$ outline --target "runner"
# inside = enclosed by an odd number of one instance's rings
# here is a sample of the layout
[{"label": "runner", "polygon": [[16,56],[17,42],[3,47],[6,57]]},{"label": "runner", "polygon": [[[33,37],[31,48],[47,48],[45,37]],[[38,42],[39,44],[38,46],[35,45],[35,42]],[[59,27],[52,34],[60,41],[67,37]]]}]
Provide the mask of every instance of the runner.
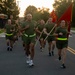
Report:
[{"label": "runner", "polygon": [[13,15],[10,15],[11,24],[15,24],[15,20],[13,19]]},{"label": "runner", "polygon": [[14,35],[16,34],[15,31],[16,33],[15,28],[15,21],[13,17],[13,15],[10,15],[11,24],[12,24],[14,28],[13,37],[13,45],[15,45],[15,40],[16,36]]},{"label": "runner", "polygon": [[6,33],[7,46],[7,51],[10,51],[8,50],[12,51],[13,43],[13,33],[14,29],[11,23],[11,20],[9,19],[7,24],[5,25]]},{"label": "runner", "polygon": [[[58,36],[56,43],[56,46],[58,50],[58,54],[59,58],[57,59],[61,60],[61,55],[62,57],[62,63],[61,67],[64,68],[66,68],[65,64],[66,56],[66,52],[68,45],[68,41],[67,36],[68,32],[66,26],[65,28],[66,24],[64,20],[62,20],[59,27],[56,29],[55,34],[57,36]],[[62,51],[62,55],[61,53]]]},{"label": "runner", "polygon": [[25,34],[24,36],[25,31],[21,29],[25,28],[24,27],[24,25],[23,25],[25,21],[26,20],[22,21],[21,25],[20,23],[19,31],[20,29],[19,33],[21,37],[22,41],[22,45],[24,48],[25,53],[26,55],[25,46],[25,41],[24,43],[25,38],[24,40]]},{"label": "runner", "polygon": [[27,14],[27,19],[23,24],[24,36],[25,48],[26,46],[25,50],[26,48],[26,53],[28,60],[25,62],[29,63],[29,66],[33,66],[34,64],[33,65],[34,53],[34,48],[36,36],[35,31],[35,21],[32,20],[32,15],[31,14]]},{"label": "runner", "polygon": [[18,41],[18,37],[19,29],[19,25],[18,20],[15,20],[15,24],[13,25],[14,27],[14,31],[13,36],[14,34],[13,40],[15,44],[15,41]]},{"label": "runner", "polygon": [[[43,31],[45,24],[44,20],[40,20],[40,22],[37,28],[37,32],[39,35],[40,47],[40,48],[42,52],[45,46],[45,42],[44,40],[45,38],[45,33],[44,35]],[[41,36],[41,37],[40,38],[40,36]]]},{"label": "runner", "polygon": [[44,29],[44,33],[49,37],[47,39],[49,47],[49,56],[53,55],[54,57],[54,53],[55,43],[55,38],[53,34],[55,30],[55,28],[51,33],[50,35],[49,33],[55,25],[52,21],[52,18],[50,17],[47,22]]}]

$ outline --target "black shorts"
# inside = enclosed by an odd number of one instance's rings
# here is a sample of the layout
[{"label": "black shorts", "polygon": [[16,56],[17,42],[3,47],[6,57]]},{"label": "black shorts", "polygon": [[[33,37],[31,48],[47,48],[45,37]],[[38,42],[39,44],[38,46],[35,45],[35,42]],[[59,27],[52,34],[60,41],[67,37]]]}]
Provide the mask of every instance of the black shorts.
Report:
[{"label": "black shorts", "polygon": [[68,46],[68,40],[57,40],[56,43],[56,47],[59,49],[67,48]]},{"label": "black shorts", "polygon": [[49,36],[47,39],[48,43],[53,42],[51,41],[55,41],[55,36]]},{"label": "black shorts", "polygon": [[10,36],[6,35],[6,39],[13,40],[13,35]]}]

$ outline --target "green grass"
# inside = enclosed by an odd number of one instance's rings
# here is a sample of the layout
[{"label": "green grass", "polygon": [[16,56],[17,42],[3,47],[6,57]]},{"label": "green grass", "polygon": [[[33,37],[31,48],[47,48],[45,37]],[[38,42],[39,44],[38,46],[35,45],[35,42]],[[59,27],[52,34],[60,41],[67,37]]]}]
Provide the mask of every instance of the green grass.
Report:
[{"label": "green grass", "polygon": [[4,31],[4,29],[0,29],[0,33],[3,33]]},{"label": "green grass", "polygon": [[73,28],[72,26],[71,30],[75,30],[74,26]]}]

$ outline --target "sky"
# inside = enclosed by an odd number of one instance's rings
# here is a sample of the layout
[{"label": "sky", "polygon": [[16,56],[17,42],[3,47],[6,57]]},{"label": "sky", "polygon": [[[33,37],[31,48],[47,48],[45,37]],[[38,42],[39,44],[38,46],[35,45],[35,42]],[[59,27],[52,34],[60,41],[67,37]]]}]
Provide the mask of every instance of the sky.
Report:
[{"label": "sky", "polygon": [[36,8],[40,8],[38,7],[43,8],[41,7],[49,8],[51,12],[53,10],[53,6],[52,5],[54,2],[54,0],[16,0],[18,5],[20,9],[20,13],[19,16],[22,17],[23,17],[25,9],[30,5],[32,5],[36,7]]}]

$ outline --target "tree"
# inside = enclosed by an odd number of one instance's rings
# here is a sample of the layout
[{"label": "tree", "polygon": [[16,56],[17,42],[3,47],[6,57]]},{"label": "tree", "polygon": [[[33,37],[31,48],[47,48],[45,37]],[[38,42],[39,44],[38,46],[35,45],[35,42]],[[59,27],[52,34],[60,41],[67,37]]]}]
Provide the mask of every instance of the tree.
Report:
[{"label": "tree", "polygon": [[55,1],[53,5],[55,12],[56,10],[56,12],[59,19],[66,10],[72,2],[73,1],[73,6],[72,19],[72,26],[74,26],[75,28],[75,0],[56,0]]},{"label": "tree", "polygon": [[4,1],[0,0],[0,13],[2,13],[2,12],[3,6],[4,8],[3,2]]},{"label": "tree", "polygon": [[55,0],[54,5],[53,3],[54,10],[55,10],[58,17],[59,19],[60,17],[65,11],[71,3],[73,1],[69,0]]},{"label": "tree", "polygon": [[8,17],[11,15],[13,15],[15,20],[16,18],[19,14],[19,9],[17,5],[16,4],[15,0],[0,0],[0,4],[1,2],[0,7],[0,13],[2,13],[8,15]]},{"label": "tree", "polygon": [[41,15],[41,19],[42,19],[46,22],[50,16],[49,9],[45,8],[47,9],[43,8],[45,9],[42,9]]},{"label": "tree", "polygon": [[25,14],[31,13],[33,17],[33,20],[39,21],[38,20],[42,19],[46,22],[48,19],[50,15],[49,10],[49,8],[44,8],[44,6],[41,10],[41,8],[37,8],[34,6],[28,6],[25,11],[24,13],[24,17],[27,15]]},{"label": "tree", "polygon": [[24,16],[28,14],[29,13],[33,15],[37,12],[37,8],[34,6],[29,5],[26,9],[24,15]]},{"label": "tree", "polygon": [[36,20],[37,21],[41,19],[40,15],[41,17],[41,14],[38,10],[33,16],[33,20]]}]

